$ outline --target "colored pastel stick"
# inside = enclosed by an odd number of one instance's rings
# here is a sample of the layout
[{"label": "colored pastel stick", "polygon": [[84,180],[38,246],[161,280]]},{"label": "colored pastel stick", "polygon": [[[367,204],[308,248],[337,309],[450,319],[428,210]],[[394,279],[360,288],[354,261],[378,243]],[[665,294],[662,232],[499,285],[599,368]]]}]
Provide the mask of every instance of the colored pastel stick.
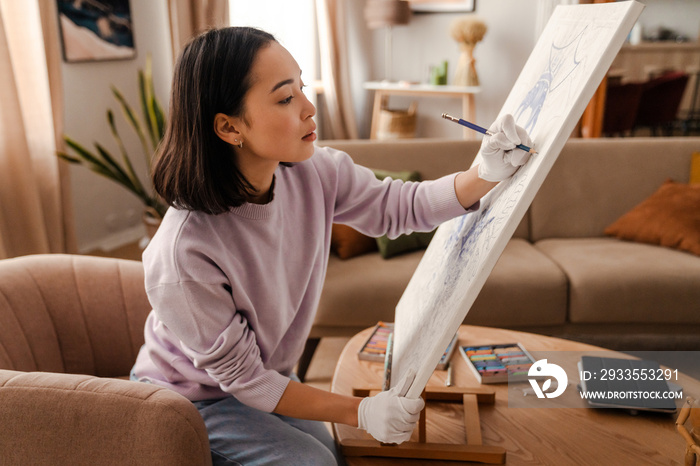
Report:
[{"label": "colored pastel stick", "polygon": [[469,358],[473,361],[490,360],[496,360],[498,359],[496,355],[489,355],[485,354],[483,355],[474,355]]}]

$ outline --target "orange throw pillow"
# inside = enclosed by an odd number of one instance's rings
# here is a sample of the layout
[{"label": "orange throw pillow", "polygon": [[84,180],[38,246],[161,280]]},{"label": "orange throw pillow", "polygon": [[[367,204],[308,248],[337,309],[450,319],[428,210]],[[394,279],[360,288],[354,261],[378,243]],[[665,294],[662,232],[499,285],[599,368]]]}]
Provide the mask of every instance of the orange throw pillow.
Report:
[{"label": "orange throw pillow", "polygon": [[605,234],[627,240],[664,246],[694,253],[700,256],[700,185],[694,185],[678,183],[668,179],[657,191],[605,229]]},{"label": "orange throw pillow", "polygon": [[691,157],[691,162],[690,177],[689,184],[700,184],[700,152],[694,152]]},{"label": "orange throw pillow", "polygon": [[340,224],[333,224],[331,235],[331,250],[337,254],[340,259],[346,259],[369,252],[377,251],[377,244],[375,238],[369,237],[346,225]]}]

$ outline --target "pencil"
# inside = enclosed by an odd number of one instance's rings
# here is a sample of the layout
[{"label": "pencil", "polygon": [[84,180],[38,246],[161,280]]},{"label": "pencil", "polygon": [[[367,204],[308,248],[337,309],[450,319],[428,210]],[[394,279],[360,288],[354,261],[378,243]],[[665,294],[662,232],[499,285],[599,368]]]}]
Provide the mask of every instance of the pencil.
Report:
[{"label": "pencil", "polygon": [[453,383],[452,379],[453,371],[452,364],[448,363],[447,374],[446,382],[445,383],[447,387],[453,386],[452,385]]},{"label": "pencil", "polygon": [[389,390],[391,382],[391,373],[393,346],[393,333],[394,332],[390,333],[388,338],[385,359],[384,372],[383,391]]},{"label": "pencil", "polygon": [[[494,134],[480,126],[462,119],[454,117],[443,112],[442,118],[449,120],[471,129],[483,134],[491,136]],[[516,147],[526,152],[534,154],[537,152],[535,150],[523,144],[516,145]]]}]

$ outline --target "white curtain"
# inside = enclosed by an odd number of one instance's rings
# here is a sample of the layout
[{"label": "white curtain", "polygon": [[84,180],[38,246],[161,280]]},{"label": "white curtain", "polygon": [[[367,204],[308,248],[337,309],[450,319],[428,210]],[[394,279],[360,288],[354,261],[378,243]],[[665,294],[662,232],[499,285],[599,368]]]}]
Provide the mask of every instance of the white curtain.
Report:
[{"label": "white curtain", "polygon": [[56,2],[51,0],[0,0],[0,116],[0,258],[39,253],[60,252],[76,252],[75,239],[66,167],[59,163],[55,150],[61,145],[62,123],[62,86],[60,76],[60,56]]},{"label": "white curtain", "polygon": [[343,0],[316,0],[316,10],[319,38],[322,90],[328,126],[324,126],[324,139],[358,139],[358,133],[352,99],[349,66],[347,34],[345,27],[346,12]]}]

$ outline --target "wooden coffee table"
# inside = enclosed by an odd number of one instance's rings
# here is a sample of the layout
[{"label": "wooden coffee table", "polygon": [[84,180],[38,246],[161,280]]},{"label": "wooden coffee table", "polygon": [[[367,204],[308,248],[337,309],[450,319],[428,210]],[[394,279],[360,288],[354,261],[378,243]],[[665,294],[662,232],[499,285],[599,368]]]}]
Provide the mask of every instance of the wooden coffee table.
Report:
[{"label": "wooden coffee table", "polygon": [[[463,358],[456,351],[452,358],[454,385],[459,387],[494,388],[496,399],[494,404],[480,405],[481,432],[484,445],[500,446],[506,450],[506,464],[583,464],[634,465],[683,464],[685,443],[674,427],[676,415],[645,412],[635,416],[624,410],[588,408],[577,392],[578,374],[577,363],[583,351],[600,356],[603,348],[566,340],[523,332],[472,326],[462,326],[459,331],[459,344],[471,346],[519,342],[537,359],[546,356],[546,351],[573,352],[570,358],[558,362],[566,371],[570,384],[562,398],[568,407],[554,408],[508,408],[508,384],[481,385],[468,368]],[[338,361],[331,386],[331,392],[351,395],[354,389],[382,385],[383,364],[359,360],[356,353],[372,331],[367,329],[353,337],[346,345]],[[465,431],[462,404],[430,402],[427,414],[427,442],[465,444]],[[348,465],[461,464],[454,461],[391,459],[375,457],[346,457]],[[372,438],[363,431],[341,424],[333,424],[335,439],[342,445],[346,440]],[[684,389],[684,396],[700,397],[700,382],[679,372],[678,382]],[[445,386],[446,371],[435,371],[426,388]],[[619,353],[609,351],[604,356],[621,357]],[[411,441],[417,441],[417,431]]]}]

